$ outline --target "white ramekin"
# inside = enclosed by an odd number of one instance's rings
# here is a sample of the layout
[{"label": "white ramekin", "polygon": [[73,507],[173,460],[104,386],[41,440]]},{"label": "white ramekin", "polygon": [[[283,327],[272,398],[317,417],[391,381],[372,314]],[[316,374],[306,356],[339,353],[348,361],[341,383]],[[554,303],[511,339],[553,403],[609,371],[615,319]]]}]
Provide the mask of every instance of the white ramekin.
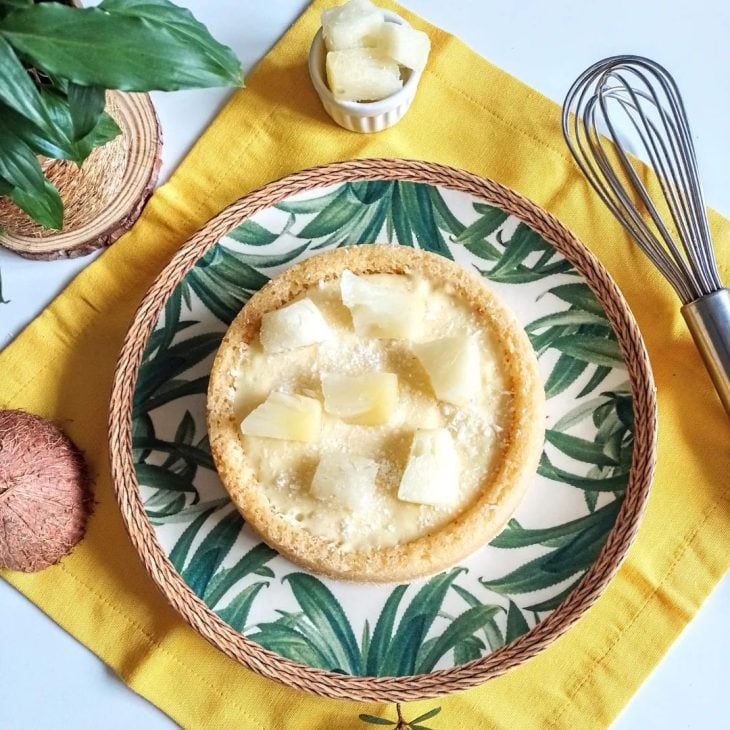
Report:
[{"label": "white ramekin", "polygon": [[[369,133],[381,131],[394,125],[406,114],[415,96],[422,70],[414,71],[404,70],[404,83],[402,88],[394,94],[382,100],[373,102],[353,102],[337,101],[327,85],[325,68],[326,52],[321,27],[313,39],[309,54],[309,74],[325,110],[336,123],[348,130],[363,133]],[[400,24],[409,25],[403,18],[388,10],[384,10],[386,20]]]}]

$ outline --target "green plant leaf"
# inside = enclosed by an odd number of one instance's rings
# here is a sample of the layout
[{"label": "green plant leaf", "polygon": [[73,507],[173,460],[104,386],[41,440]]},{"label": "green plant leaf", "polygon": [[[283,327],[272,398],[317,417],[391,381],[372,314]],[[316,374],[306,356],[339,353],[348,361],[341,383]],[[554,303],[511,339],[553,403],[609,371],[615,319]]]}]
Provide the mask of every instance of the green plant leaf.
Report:
[{"label": "green plant leaf", "polygon": [[177,343],[165,350],[161,350],[153,357],[144,361],[140,367],[135,395],[135,400],[142,401],[149,398],[152,394],[160,390],[162,386],[168,384],[177,376],[192,368],[213,353],[219,346],[223,336],[224,332],[207,332]]},{"label": "green plant leaf", "polygon": [[44,112],[42,98],[31,78],[8,41],[0,35],[0,67],[2,71],[0,78],[0,101],[27,119],[42,127],[46,126],[47,118]]},{"label": "green plant leaf", "polygon": [[177,38],[188,47],[195,50],[197,55],[206,56],[215,61],[220,70],[229,81],[226,85],[240,86],[243,82],[240,62],[230,48],[223,45],[214,39],[204,25],[195,19],[190,11],[166,0],[103,0],[100,7],[116,15],[121,14],[144,19],[154,25],[162,24]]},{"label": "green plant leaf", "polygon": [[370,625],[368,620],[366,619],[364,623],[360,646],[362,665],[364,669],[364,673],[367,674],[365,667],[367,667],[370,643],[371,638],[370,633]]},{"label": "green plant leaf", "polygon": [[8,128],[1,116],[0,119],[0,176],[14,188],[19,188],[24,191],[34,193],[42,193],[45,179],[40,164],[31,150],[25,142]]},{"label": "green plant leaf", "polygon": [[269,585],[267,582],[257,582],[246,587],[224,608],[216,611],[219,617],[237,631],[242,632],[246,625],[249,613],[255,599],[262,588]]},{"label": "green plant leaf", "polygon": [[102,146],[115,138],[121,133],[121,129],[113,118],[107,112],[102,112],[98,119],[96,124],[89,133],[75,144],[74,151],[74,157],[70,158],[81,164],[95,148]]},{"label": "green plant leaf", "polygon": [[317,648],[300,633],[294,629],[282,623],[274,622],[259,624],[257,632],[247,634],[248,638],[267,649],[292,660],[306,665],[332,671],[334,669],[326,657]]},{"label": "green plant leaf", "polygon": [[576,309],[571,309],[543,316],[531,322],[524,327],[529,334],[551,326],[574,325],[588,324],[602,326],[610,328],[608,321],[604,317],[594,313]]},{"label": "green plant leaf", "polygon": [[352,674],[362,674],[361,657],[357,643],[348,619],[335,596],[323,583],[313,576],[303,573],[291,573],[283,579],[289,583],[297,601],[308,618],[334,652],[340,667]]},{"label": "green plant leaf", "polygon": [[298,238],[321,238],[347,229],[357,217],[363,213],[364,209],[361,202],[355,197],[349,186],[344,185],[339,188],[337,195],[323,207],[319,209],[316,216],[304,226],[298,234]]},{"label": "green plant leaf", "polygon": [[413,246],[413,236],[409,221],[403,201],[400,186],[394,185],[392,190],[390,211],[388,217],[392,224],[398,243],[407,246]]},{"label": "green plant leaf", "polygon": [[182,296],[181,288],[177,287],[171,294],[165,304],[164,311],[164,321],[163,326],[155,331],[148,341],[145,351],[145,361],[158,349],[166,350],[170,347],[175,337],[185,327],[180,327],[180,323]]},{"label": "green plant leaf", "polygon": [[408,587],[407,585],[399,585],[391,592],[382,609],[376,623],[369,649],[366,670],[367,676],[378,676],[383,662],[387,654],[391,642],[396,613],[401,600]]},{"label": "green plant leaf", "polygon": [[488,274],[490,279],[499,278],[503,274],[516,270],[531,253],[544,249],[546,245],[541,236],[523,223],[519,223],[511,237],[505,245],[505,250],[496,266]]},{"label": "green plant leaf", "polygon": [[520,594],[547,588],[570,578],[588,569],[595,561],[613,525],[613,521],[604,520],[596,520],[559,548],[526,563],[501,578],[487,580],[479,578],[480,583],[489,589],[508,594]]},{"label": "green plant leaf", "polygon": [[241,557],[234,566],[220,571],[213,576],[206,588],[203,598],[210,607],[215,606],[228,590],[249,574],[255,573],[276,556],[277,552],[263,542],[256,545]]},{"label": "green plant leaf", "polygon": [[548,399],[554,397],[562,392],[572,385],[589,365],[586,361],[574,358],[570,355],[561,353],[545,383],[545,392]]},{"label": "green plant leaf", "polygon": [[[504,638],[500,629],[494,619],[485,623],[482,629],[486,640],[492,651],[495,651],[504,645]],[[469,606],[474,607],[482,605],[482,602],[478,599],[470,592],[457,584],[453,584],[452,587],[457,593]]]},{"label": "green plant leaf", "polygon": [[624,366],[624,362],[616,339],[609,339],[583,334],[576,334],[561,337],[554,341],[552,346],[567,355],[582,361],[612,368]]},{"label": "green plant leaf", "polygon": [[585,516],[569,521],[565,523],[544,528],[524,528],[514,519],[510,520],[504,531],[490,542],[491,546],[504,549],[511,549],[537,545],[557,548],[567,544],[579,533],[599,525],[607,532],[612,528],[621,505],[621,500],[614,500],[597,511]]},{"label": "green plant leaf", "polygon": [[379,201],[390,194],[392,188],[395,183],[390,181],[378,180],[373,181],[353,182],[345,184],[350,188],[353,195],[362,203],[366,205],[370,205]]},{"label": "green plant leaf", "polygon": [[590,379],[577,395],[576,398],[581,398],[593,392],[611,372],[613,368],[606,366],[597,366],[594,372]]},{"label": "green plant leaf", "polygon": [[195,422],[189,410],[186,410],[177,428],[173,439],[174,443],[188,446],[191,445],[195,436],[196,428]]},{"label": "green plant leaf", "polygon": [[581,580],[579,577],[579,579],[571,583],[554,596],[541,602],[525,607],[525,610],[537,613],[555,611],[573,591]]},{"label": "green plant leaf", "polygon": [[579,461],[600,466],[616,466],[618,462],[606,454],[601,446],[591,441],[566,434],[556,430],[547,429],[545,433],[546,441],[554,446],[563,453],[572,458]]},{"label": "green plant leaf", "polygon": [[239,86],[242,82],[240,65],[231,51],[215,41],[189,12],[161,0],[106,0],[97,8],[73,8],[55,3],[43,3],[13,12],[3,19],[0,34],[35,65],[50,74],[62,76],[77,84],[132,91],[170,90],[216,86]]},{"label": "green plant leaf", "polygon": [[69,83],[67,95],[73,131],[75,140],[79,140],[87,136],[96,126],[105,107],[105,89],[99,86],[83,86],[73,83]]},{"label": "green plant leaf", "polygon": [[415,664],[418,652],[440,610],[445,596],[449,588],[458,575],[466,569],[455,568],[430,579],[412,599],[401,619],[379,673],[386,676],[400,676],[414,674]]},{"label": "green plant leaf", "polygon": [[487,647],[477,636],[469,636],[454,646],[454,664],[463,664],[481,657],[483,652]]},{"label": "green plant leaf", "polygon": [[412,719],[409,724],[413,725],[415,723],[422,722],[438,715],[441,711],[441,707],[438,706],[421,715],[417,717]]},{"label": "green plant leaf", "polygon": [[595,511],[599,495],[599,492],[588,491],[584,491],[584,498],[586,505],[591,513]]},{"label": "green plant leaf", "polygon": [[566,431],[594,414],[597,409],[607,403],[606,396],[599,396],[588,401],[579,404],[561,417],[553,426],[553,430],[560,431]]},{"label": "green plant leaf", "polygon": [[277,610],[283,616],[275,622],[284,624],[294,629],[301,634],[304,638],[326,661],[326,667],[334,671],[344,672],[332,646],[328,643],[327,638],[320,633],[311,623],[307,618],[303,612],[295,613],[287,613]]},{"label": "green plant leaf", "polygon": [[363,713],[358,716],[361,721],[366,722],[372,724],[381,725],[394,726],[398,723],[387,719]]},{"label": "green plant leaf", "polygon": [[201,512],[185,529],[174,545],[169,555],[169,559],[178,573],[182,573],[189,550],[195,538],[205,522],[216,510],[218,506],[210,506]]},{"label": "green plant leaf", "polygon": [[67,102],[54,94],[43,92],[43,103],[52,119],[48,123],[52,129],[45,130],[0,102],[0,116],[6,128],[29,146],[34,153],[58,159],[71,160],[80,165],[94,148],[109,141],[118,135],[120,131],[116,123],[108,114],[103,113],[94,129],[84,138],[75,142],[68,138],[68,134],[72,133],[70,114]]},{"label": "green plant leaf", "polygon": [[572,283],[557,286],[546,292],[583,310],[589,312],[605,317],[605,313],[600,304],[593,293],[587,285],[583,283]]},{"label": "green plant leaf", "polygon": [[523,265],[519,265],[511,270],[503,271],[499,271],[493,274],[491,271],[481,271],[482,275],[491,280],[498,283],[511,284],[523,284],[538,281],[552,275],[561,273],[568,274],[573,271],[572,266],[568,260],[560,260],[549,266],[538,269],[530,269]]},{"label": "green plant leaf", "polygon": [[269,281],[268,277],[258,271],[247,262],[247,256],[231,250],[219,244],[211,248],[188,274],[185,281],[200,299],[206,308],[225,324],[230,324],[253,292],[258,290]]},{"label": "green plant leaf", "polygon": [[239,513],[234,510],[223,518],[206,536],[193,555],[189,563],[182,573],[182,577],[188,585],[201,599],[205,594],[211,579],[231,549],[243,526],[243,520]]},{"label": "green plant leaf", "polygon": [[428,193],[428,186],[422,183],[405,182],[401,181],[398,185],[400,192],[401,204],[409,222],[411,230],[422,249],[442,255],[450,259],[454,259],[436,224]]},{"label": "green plant leaf", "polygon": [[165,489],[173,491],[193,493],[196,497],[195,502],[198,502],[196,486],[190,481],[173,472],[156,465],[143,463],[137,463],[135,467],[138,483],[142,485],[159,489]]},{"label": "green plant leaf", "polygon": [[211,470],[215,470],[215,465],[209,452],[194,446],[181,443],[177,441],[169,442],[159,439],[141,436],[137,437],[133,437],[133,446],[134,450],[157,451],[169,454],[172,458],[171,462],[162,466],[166,469],[180,459],[191,462],[201,467]]},{"label": "green plant leaf", "polygon": [[[154,425],[148,414],[142,414],[132,419],[132,440],[155,439],[155,434]],[[141,449],[138,447],[133,448],[133,457],[135,462],[144,462],[149,455],[150,451]]]},{"label": "green plant leaf", "polygon": [[629,475],[627,471],[615,474],[609,477],[595,478],[584,477],[570,473],[553,465],[544,454],[537,470],[539,474],[551,480],[561,482],[580,489],[602,492],[611,492],[622,491],[626,489]]},{"label": "green plant leaf", "polygon": [[39,224],[48,228],[59,230],[63,229],[63,204],[57,190],[50,182],[44,181],[42,191],[28,192],[17,187],[11,192],[10,197],[16,205],[24,211]]},{"label": "green plant leaf", "polygon": [[501,607],[492,605],[482,605],[468,609],[453,620],[439,637],[417,668],[418,673],[427,673],[433,670],[440,659],[458,644],[474,634],[478,631],[501,610]]},{"label": "green plant leaf", "polygon": [[426,187],[431,207],[433,211],[434,219],[439,229],[447,231],[453,236],[459,236],[465,229],[464,224],[456,218],[444,200],[438,188],[434,186],[428,185]]},{"label": "green plant leaf", "polygon": [[634,425],[634,415],[632,398],[630,394],[615,394],[616,412],[622,423],[628,428],[633,431]]},{"label": "green plant leaf", "polygon": [[481,247],[486,243],[486,239],[498,230],[509,217],[508,213],[499,208],[489,206],[477,208],[475,203],[475,209],[482,214],[476,221],[465,228],[455,237],[454,242],[463,244],[475,255],[492,260],[491,250],[493,249],[499,255],[496,248],[488,243],[490,254],[485,256],[480,253]]},{"label": "green plant leaf", "polygon": [[286,265],[297,258],[308,249],[310,244],[306,243],[301,246],[288,249],[283,253],[277,254],[242,254],[247,262],[255,268],[268,268]]},{"label": "green plant leaf", "polygon": [[386,220],[389,200],[384,199],[368,208],[352,228],[349,234],[349,238],[339,242],[339,245],[349,245],[353,243],[369,244],[377,241]]},{"label": "green plant leaf", "polygon": [[154,505],[154,510],[150,503],[145,504],[145,511],[150,520],[160,520],[174,514],[178,514],[185,506],[186,500],[183,494],[170,493],[163,490],[159,494],[163,501],[158,505]]},{"label": "green plant leaf", "polygon": [[227,497],[193,504],[184,507],[178,512],[163,516],[155,517],[153,521],[156,524],[161,524],[182,523],[189,524],[192,516],[197,515],[209,509],[218,509],[231,503]]},{"label": "green plant leaf", "polygon": [[244,244],[255,246],[266,246],[271,244],[278,238],[279,234],[270,231],[253,220],[248,220],[243,223],[226,234],[227,237]]},{"label": "green plant leaf", "polygon": [[520,609],[513,601],[510,601],[507,615],[506,636],[507,645],[529,631],[529,626]]},{"label": "green plant leaf", "polygon": [[209,377],[210,376],[206,375],[190,381],[177,379],[172,380],[160,387],[156,393],[145,400],[138,399],[135,391],[135,395],[133,417],[137,417],[140,413],[147,413],[171,401],[194,394],[206,394]]}]

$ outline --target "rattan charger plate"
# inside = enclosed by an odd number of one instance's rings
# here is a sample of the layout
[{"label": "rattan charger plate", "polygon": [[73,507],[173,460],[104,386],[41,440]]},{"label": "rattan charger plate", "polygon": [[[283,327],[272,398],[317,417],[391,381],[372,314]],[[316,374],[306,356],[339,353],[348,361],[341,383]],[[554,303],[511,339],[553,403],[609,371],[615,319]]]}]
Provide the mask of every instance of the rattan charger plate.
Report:
[{"label": "rattan charger plate", "polygon": [[[408,701],[473,687],[522,663],[559,637],[590,607],[615,574],[636,532],[647,498],[655,461],[656,417],[655,391],[647,355],[636,324],[614,282],[598,262],[559,222],[528,200],[498,184],[463,171],[426,162],[398,160],[356,160],[298,172],[247,195],[210,221],[182,247],[145,296],[126,338],[116,372],[110,408],[110,449],[112,473],[123,517],[141,560],[169,601],[195,630],[233,659],[252,670],[300,690],[331,697],[373,701]],[[289,265],[329,247],[378,241],[427,248],[481,272],[521,319],[538,355],[547,398],[547,436],[538,476],[505,532],[459,566],[432,578],[398,586],[346,584],[307,573],[271,550],[243,522],[218,481],[210,457],[205,426],[205,392],[212,359],[224,331],[251,294]]]}]

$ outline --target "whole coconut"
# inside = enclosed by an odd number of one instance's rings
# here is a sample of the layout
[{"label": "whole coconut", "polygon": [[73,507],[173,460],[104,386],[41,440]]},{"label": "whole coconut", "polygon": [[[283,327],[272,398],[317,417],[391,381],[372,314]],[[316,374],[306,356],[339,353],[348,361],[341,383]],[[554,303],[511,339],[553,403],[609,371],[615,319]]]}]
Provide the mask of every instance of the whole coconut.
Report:
[{"label": "whole coconut", "polygon": [[56,563],[83,538],[91,505],[85,463],[77,448],[55,425],[44,419],[19,410],[0,410],[0,566],[27,572],[37,571]]}]

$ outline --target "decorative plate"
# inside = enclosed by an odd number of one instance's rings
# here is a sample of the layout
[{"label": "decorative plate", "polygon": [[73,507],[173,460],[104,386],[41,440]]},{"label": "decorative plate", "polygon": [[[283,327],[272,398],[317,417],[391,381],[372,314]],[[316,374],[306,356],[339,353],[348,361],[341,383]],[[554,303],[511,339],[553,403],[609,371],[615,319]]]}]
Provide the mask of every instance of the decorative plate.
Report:
[{"label": "decorative plate", "polygon": [[[187,242],[157,280],[140,307],[121,354],[111,405],[110,439],[113,474],[124,519],[144,563],[172,604],[213,644],[249,668],[300,689],[328,696],[387,701],[410,700],[466,688],[499,674],[529,658],[566,630],[599,595],[618,567],[634,535],[648,493],[655,453],[655,410],[653,382],[643,344],[634,321],[612,280],[585,248],[551,216],[511,191],[465,172],[428,163],[393,160],[364,160],[334,164],[292,175],[252,193],[224,211]],[[462,564],[432,578],[399,585],[366,585],[335,581],[311,574],[282,558],[245,525],[218,480],[208,448],[205,415],[206,387],[213,356],[228,325],[252,293],[290,265],[327,248],[375,241],[423,248],[451,258],[485,277],[520,317],[537,353],[548,399],[546,441],[539,471],[525,499],[503,533]]]}]

